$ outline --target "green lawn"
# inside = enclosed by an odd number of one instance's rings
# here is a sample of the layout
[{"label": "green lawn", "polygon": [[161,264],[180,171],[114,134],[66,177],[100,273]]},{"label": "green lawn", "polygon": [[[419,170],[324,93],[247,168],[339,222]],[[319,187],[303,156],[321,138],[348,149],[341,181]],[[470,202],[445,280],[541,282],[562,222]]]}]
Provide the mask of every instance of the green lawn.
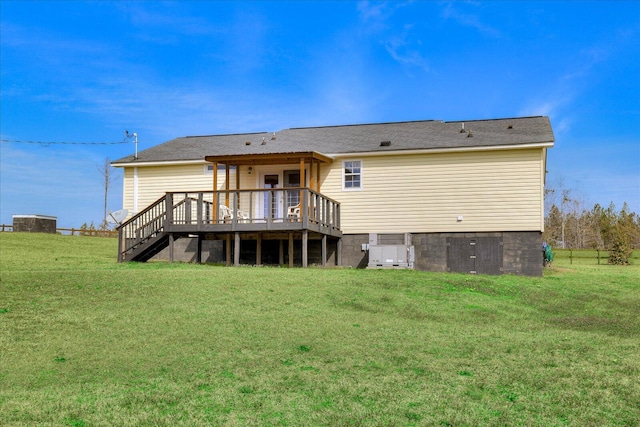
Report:
[{"label": "green lawn", "polygon": [[208,426],[610,426],[639,426],[640,418],[640,267],[572,266],[559,261],[540,278],[478,276],[419,272],[339,269],[234,268],[184,264],[116,264],[116,239],[11,233],[1,233],[0,242],[0,425],[85,426]]}]

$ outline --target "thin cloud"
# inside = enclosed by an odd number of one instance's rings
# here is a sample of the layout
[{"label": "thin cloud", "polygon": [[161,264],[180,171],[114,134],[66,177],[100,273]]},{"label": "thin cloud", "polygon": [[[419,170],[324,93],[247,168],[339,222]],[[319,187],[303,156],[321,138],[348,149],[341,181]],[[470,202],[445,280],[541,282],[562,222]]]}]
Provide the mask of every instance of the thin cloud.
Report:
[{"label": "thin cloud", "polygon": [[389,2],[385,1],[381,2],[373,2],[366,0],[364,1],[359,1],[358,4],[357,9],[360,15],[361,20],[368,22],[374,20],[383,21],[387,19],[396,11],[401,8],[411,5],[414,1],[393,1]]},{"label": "thin cloud", "polygon": [[463,26],[470,27],[475,29],[482,34],[494,38],[498,38],[502,36],[501,32],[495,28],[482,22],[477,15],[464,13],[459,12],[454,6],[451,2],[446,4],[441,15],[446,19],[451,19]]},{"label": "thin cloud", "polygon": [[636,39],[640,30],[635,28],[631,29],[621,29],[611,34],[609,38],[600,41],[590,46],[582,48],[577,55],[573,63],[576,64],[573,69],[567,71],[562,77],[563,80],[572,80],[586,77],[598,65],[607,61],[612,57],[621,53],[626,54],[625,50],[629,44],[636,43]]},{"label": "thin cloud", "polygon": [[[131,24],[138,28],[162,28],[163,33],[170,32],[185,35],[192,36],[211,35],[218,34],[222,31],[219,26],[214,25],[207,20],[201,17],[188,15],[180,7],[180,3],[164,3],[170,6],[164,12],[150,11],[144,2],[117,2],[113,4],[126,15]],[[167,40],[162,38],[158,40]]]},{"label": "thin cloud", "polygon": [[53,34],[47,32],[35,30],[31,28],[28,29],[20,26],[2,22],[2,36],[0,39],[0,45],[6,48],[18,48],[22,49],[29,48],[27,52],[31,55],[35,54],[40,58],[44,58],[51,61],[62,53],[71,53],[74,55],[102,54],[106,51],[107,46],[99,42],[91,42],[85,39],[77,40],[65,38],[61,38]]},{"label": "thin cloud", "polygon": [[[404,66],[415,67],[419,68],[426,72],[430,71],[430,66],[427,58],[423,56],[420,50],[422,44],[419,40],[415,41],[411,39],[411,34],[414,27],[414,23],[409,23],[402,26],[402,31],[396,34],[388,35],[382,43],[386,51],[393,60]],[[384,33],[386,28],[389,26],[388,22],[393,14],[399,9],[409,5],[413,2],[390,2],[372,3],[368,1],[362,1],[358,3],[358,10],[360,18],[368,32],[377,32]]]},{"label": "thin cloud", "polygon": [[568,112],[565,112],[566,107],[571,105],[572,99],[571,97],[561,98],[563,97],[550,96],[546,99],[541,101],[533,101],[518,112],[518,116],[548,116],[553,122],[554,134],[558,135],[566,133],[570,130],[572,125],[575,121]]},{"label": "thin cloud", "polygon": [[386,50],[393,59],[401,64],[420,68],[426,72],[430,71],[430,65],[428,59],[424,57],[421,53],[415,46],[419,46],[422,44],[409,41],[409,33],[412,27],[411,25],[406,25],[402,34],[392,38],[386,42],[384,44]]}]

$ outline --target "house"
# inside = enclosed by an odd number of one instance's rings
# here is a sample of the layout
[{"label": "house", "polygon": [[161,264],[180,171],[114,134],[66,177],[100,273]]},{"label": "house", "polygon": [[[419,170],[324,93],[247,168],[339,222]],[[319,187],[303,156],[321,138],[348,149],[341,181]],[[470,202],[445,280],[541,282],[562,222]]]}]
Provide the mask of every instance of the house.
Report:
[{"label": "house", "polygon": [[496,274],[542,275],[541,234],[544,222],[543,194],[547,149],[553,147],[554,137],[549,118],[540,116],[458,122],[420,121],[284,129],[276,132],[180,137],[111,163],[124,169],[123,202],[131,217],[120,228],[119,260],[145,260],[160,256],[165,258],[237,264],[337,265],[359,267],[408,267],[422,270]]}]

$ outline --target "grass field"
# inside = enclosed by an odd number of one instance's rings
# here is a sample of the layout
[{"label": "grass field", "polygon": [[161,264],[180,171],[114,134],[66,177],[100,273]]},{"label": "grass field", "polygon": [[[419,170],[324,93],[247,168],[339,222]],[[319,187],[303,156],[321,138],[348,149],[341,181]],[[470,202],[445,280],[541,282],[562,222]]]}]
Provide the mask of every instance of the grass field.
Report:
[{"label": "grass field", "polygon": [[115,239],[12,233],[1,233],[0,242],[0,425],[9,426],[175,426],[623,426],[640,426],[640,267],[570,266],[558,260],[541,278],[477,276],[418,272],[339,269],[232,268],[185,264],[117,264]]}]

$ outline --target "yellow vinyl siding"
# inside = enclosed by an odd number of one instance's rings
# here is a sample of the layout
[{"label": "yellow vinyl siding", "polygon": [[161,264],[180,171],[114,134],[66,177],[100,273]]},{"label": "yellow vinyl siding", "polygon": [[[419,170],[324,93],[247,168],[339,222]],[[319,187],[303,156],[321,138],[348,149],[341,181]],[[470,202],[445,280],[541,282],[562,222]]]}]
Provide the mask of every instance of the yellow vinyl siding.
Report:
[{"label": "yellow vinyl siding", "polygon": [[[341,203],[341,228],[344,233],[454,232],[525,231],[542,230],[543,206],[544,153],[542,148],[428,154],[337,157],[332,164],[321,164],[321,193]],[[138,210],[142,210],[169,191],[211,191],[213,184],[213,175],[205,172],[205,163],[188,165],[138,166]],[[344,159],[362,161],[362,189],[342,191],[342,163]],[[124,172],[123,193],[124,207],[133,213],[134,181],[134,167],[126,167]],[[251,175],[247,175],[247,167],[240,166],[240,189],[251,189],[259,187],[260,167],[254,167]],[[225,189],[225,173],[221,170],[218,174],[218,189]],[[236,188],[235,170],[230,172],[230,189]],[[288,165],[270,167],[274,169],[296,169]],[[249,203],[245,194],[240,202],[241,208]]]},{"label": "yellow vinyl siding", "polygon": [[[541,158],[540,149],[521,150],[364,157],[352,157],[362,160],[362,191],[342,191],[342,161],[336,161],[323,177],[322,192],[328,196],[341,202],[341,228],[344,233],[363,233],[501,231],[540,230],[542,211],[541,207],[542,189],[540,169]],[[463,216],[462,221],[458,221],[458,216]]]},{"label": "yellow vinyl siding", "polygon": [[128,210],[129,217],[133,215],[133,200],[134,168],[124,168],[123,175],[123,208]]},{"label": "yellow vinyl siding", "polygon": [[[140,212],[167,192],[191,191],[211,191],[213,186],[213,175],[205,172],[205,164],[188,165],[148,166],[138,166],[138,208]],[[134,205],[134,167],[126,167],[124,172],[123,193],[123,206],[132,214]],[[221,170],[218,174],[218,188],[225,189],[225,172]],[[230,178],[232,184],[231,188],[235,187],[235,172],[232,171]]]}]

